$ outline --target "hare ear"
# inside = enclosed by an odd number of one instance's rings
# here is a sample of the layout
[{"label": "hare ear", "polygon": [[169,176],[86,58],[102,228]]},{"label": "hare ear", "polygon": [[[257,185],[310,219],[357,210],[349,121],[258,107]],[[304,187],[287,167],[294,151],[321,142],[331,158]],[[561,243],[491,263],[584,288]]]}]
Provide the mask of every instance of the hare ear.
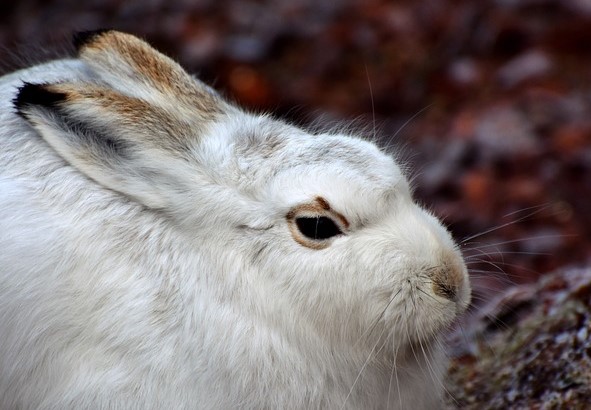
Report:
[{"label": "hare ear", "polygon": [[150,208],[167,208],[177,193],[187,190],[187,182],[193,179],[194,171],[189,169],[188,161],[181,160],[192,145],[194,129],[190,123],[176,118],[163,109],[136,98],[122,95],[109,89],[83,83],[68,83],[41,85],[26,83],[19,91],[14,103],[19,114],[35,128],[47,143],[51,146],[68,162],[90,178],[107,187],[131,197]]},{"label": "hare ear", "polygon": [[229,108],[228,104],[223,101],[212,89],[190,76],[179,64],[157,51],[145,42],[132,35],[111,30],[94,31],[78,33],[73,40],[80,59],[90,66],[99,78],[110,87],[128,95],[135,96],[165,107],[173,104],[177,110],[187,109],[193,116],[197,115],[206,119]]}]

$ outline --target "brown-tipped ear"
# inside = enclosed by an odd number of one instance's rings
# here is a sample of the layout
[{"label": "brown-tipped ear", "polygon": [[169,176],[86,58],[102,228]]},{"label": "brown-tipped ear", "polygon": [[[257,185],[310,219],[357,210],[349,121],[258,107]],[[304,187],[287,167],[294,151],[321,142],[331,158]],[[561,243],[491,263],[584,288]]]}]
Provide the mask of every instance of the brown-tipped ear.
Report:
[{"label": "brown-tipped ear", "polygon": [[79,58],[92,67],[102,80],[112,87],[127,94],[140,96],[149,100],[153,103],[165,105],[176,105],[180,104],[179,109],[187,108],[198,109],[196,113],[202,117],[209,118],[224,111],[227,107],[221,98],[211,89],[193,78],[176,62],[154,49],[147,43],[132,35],[112,30],[99,30],[99,31],[79,33],[75,38],[75,44],[78,48]]}]

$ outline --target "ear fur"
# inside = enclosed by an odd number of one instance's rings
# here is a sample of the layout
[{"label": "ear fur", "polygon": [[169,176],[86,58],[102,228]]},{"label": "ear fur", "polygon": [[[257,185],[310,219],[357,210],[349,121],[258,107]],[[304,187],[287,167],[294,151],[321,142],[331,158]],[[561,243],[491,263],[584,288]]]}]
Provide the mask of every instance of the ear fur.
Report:
[{"label": "ear fur", "polygon": [[164,137],[164,141],[169,141],[164,134],[167,125],[158,124],[159,130],[150,129],[150,123],[157,124],[157,118],[149,118],[154,112],[142,112],[143,118],[138,118],[136,122],[143,122],[140,128],[136,123],[126,124],[125,114],[119,115],[118,111],[108,111],[118,106],[129,103],[134,110],[144,102],[113,99],[113,106],[107,107],[108,97],[102,100],[91,94],[89,86],[84,85],[87,95],[81,95],[74,84],[39,85],[35,84],[25,84],[20,90],[14,102],[19,114],[27,120],[39,133],[48,144],[64,159],[87,176],[105,187],[124,194],[150,208],[159,209],[167,209],[175,195],[175,191],[182,191],[186,180],[187,166],[160,145],[156,144],[158,137]]},{"label": "ear fur", "polygon": [[[123,93],[145,99],[152,103],[167,107],[174,103],[175,110],[185,110],[206,120],[210,120],[225,110],[229,109],[228,105],[210,88],[194,79],[176,62],[155,50],[145,42],[132,35],[111,30],[99,30],[99,31],[79,33],[74,39],[74,43],[78,51],[79,58],[92,68],[99,77],[109,86]],[[170,96],[174,96],[172,102]]]},{"label": "ear fur", "polygon": [[75,39],[80,59],[91,68],[94,75],[86,82],[68,82],[53,84],[24,84],[13,101],[18,113],[30,123],[50,146],[69,163],[90,178],[107,187],[130,197],[150,208],[165,209],[194,186],[199,165],[193,150],[202,144],[201,139],[217,121],[221,121],[233,108],[207,87],[191,77],[176,63],[153,49],[146,43],[131,35],[108,30],[79,34]]}]

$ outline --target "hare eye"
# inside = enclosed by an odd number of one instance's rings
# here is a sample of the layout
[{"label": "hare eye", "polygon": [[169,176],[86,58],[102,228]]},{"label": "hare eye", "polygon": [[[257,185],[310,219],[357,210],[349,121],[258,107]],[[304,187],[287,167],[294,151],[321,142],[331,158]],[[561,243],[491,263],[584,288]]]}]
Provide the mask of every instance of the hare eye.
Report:
[{"label": "hare eye", "polygon": [[322,240],[327,239],[342,233],[340,229],[331,218],[323,216],[319,216],[317,217],[300,217],[295,219],[296,225],[301,233],[308,238],[316,240]]}]

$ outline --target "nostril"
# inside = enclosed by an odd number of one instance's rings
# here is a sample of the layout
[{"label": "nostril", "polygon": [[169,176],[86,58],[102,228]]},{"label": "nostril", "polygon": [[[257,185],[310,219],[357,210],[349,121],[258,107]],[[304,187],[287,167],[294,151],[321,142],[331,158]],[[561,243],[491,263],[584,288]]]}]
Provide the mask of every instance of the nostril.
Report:
[{"label": "nostril", "polygon": [[458,272],[454,269],[448,266],[444,266],[437,269],[432,270],[430,276],[431,277],[433,290],[436,295],[456,302],[459,287],[461,282],[461,278]]},{"label": "nostril", "polygon": [[435,294],[441,297],[454,301],[456,300],[457,290],[457,286],[451,284],[444,281],[439,281],[435,280],[433,283],[433,290]]}]

